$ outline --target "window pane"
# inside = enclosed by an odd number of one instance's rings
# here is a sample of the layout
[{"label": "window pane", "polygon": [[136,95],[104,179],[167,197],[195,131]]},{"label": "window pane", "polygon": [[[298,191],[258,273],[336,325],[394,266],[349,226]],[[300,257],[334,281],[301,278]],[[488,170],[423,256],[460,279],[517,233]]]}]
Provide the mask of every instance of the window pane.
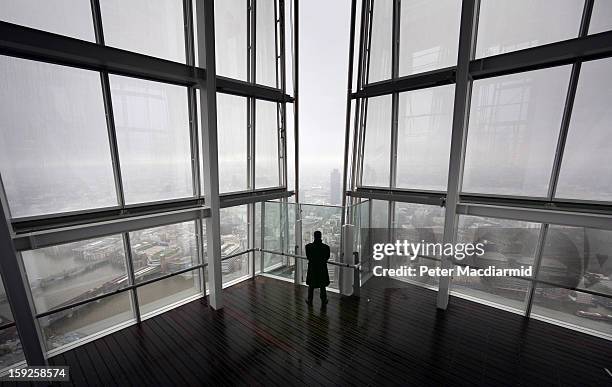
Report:
[{"label": "window pane", "polygon": [[[19,336],[15,326],[0,330],[0,371],[16,363],[23,361],[24,357]],[[0,325],[4,325],[13,321],[12,313],[6,294],[2,280],[0,277]]]},{"label": "window pane", "polygon": [[[222,258],[244,251],[248,249],[248,224],[247,205],[232,207],[220,209],[221,254]],[[240,255],[239,256],[223,260],[221,265],[223,282],[224,284],[249,273],[249,263],[248,254]]]},{"label": "window pane", "polygon": [[612,29],[612,2],[608,0],[595,0],[589,27],[589,34],[593,34],[602,32],[607,31]]},{"label": "window pane", "polygon": [[0,169],[10,208],[12,218],[112,206],[117,204],[100,77],[98,73],[72,68],[0,56],[0,129]]},{"label": "window pane", "polygon": [[247,102],[246,98],[221,93],[217,93],[217,118],[219,177],[219,190],[221,193],[243,191],[248,188],[248,152],[247,145],[248,141],[247,137],[248,133],[247,124]]},{"label": "window pane", "polygon": [[196,244],[195,225],[194,221],[158,227],[129,233],[132,252],[132,257],[136,283],[145,281],[185,269],[199,264]]},{"label": "window pane", "polygon": [[602,293],[612,295],[612,281],[609,276],[612,271],[612,231],[575,227],[571,227],[551,225],[548,231],[537,278],[565,287],[585,289]]},{"label": "window pane", "polygon": [[454,98],[454,85],[448,85],[439,87],[417,90],[399,94],[398,149],[396,187],[416,189],[437,190],[446,191],[448,172]]},{"label": "window pane", "polygon": [[128,285],[123,240],[120,234],[96,239],[76,242],[22,252],[23,260],[37,312],[40,313],[114,291]]},{"label": "window pane", "polygon": [[503,1],[495,0],[483,0],[480,5],[476,53],[476,58],[495,55],[573,38],[578,36],[584,3],[584,0],[507,0]]},{"label": "window pane", "polygon": [[532,311],[532,315],[539,316],[580,327],[594,330],[608,335],[612,334],[612,318],[609,317],[612,306],[612,300],[608,298],[597,296],[582,292],[572,291],[566,289],[541,285],[536,288],[533,301]]},{"label": "window pane", "polygon": [[275,8],[275,0],[257,0],[256,5],[256,83],[273,87],[278,87],[276,79],[276,40],[275,33],[276,29]]},{"label": "window pane", "polygon": [[[394,235],[392,241],[399,240],[405,240],[409,243],[443,243],[444,215],[445,212],[443,207],[418,204],[395,202],[395,214]],[[405,256],[392,256],[390,259],[390,268],[399,268],[403,266],[411,267],[415,267],[418,272],[420,266],[426,266],[433,268],[440,264],[436,261],[421,257],[411,259]],[[431,286],[437,286],[438,282],[438,277],[422,276],[395,277],[395,278],[419,282]],[[432,251],[427,256],[440,258],[436,252]]]},{"label": "window pane", "polygon": [[564,150],[556,196],[563,198],[612,201],[612,133],[610,129],[612,125],[612,112],[609,105],[612,100],[612,58],[596,61],[586,62],[582,64],[577,91],[572,112],[569,131]]},{"label": "window pane", "polygon": [[18,332],[15,326],[0,330],[0,370],[3,370],[25,360]]},{"label": "window pane", "polygon": [[547,193],[566,96],[569,79],[570,67],[564,66],[475,81],[473,87],[465,162],[465,170],[463,184],[463,191],[493,194],[534,196],[545,196]]},{"label": "window pane", "polygon": [[[466,257],[455,262],[469,265],[475,268],[486,268],[492,266],[502,269],[518,269],[531,267],[534,263],[537,244],[541,227],[539,223],[469,216],[460,216],[457,236],[457,240],[462,243],[483,243],[485,253],[481,256]],[[525,299],[529,286],[527,281],[511,277],[480,277],[457,275],[453,279],[453,290],[459,293],[519,310],[524,310],[525,304]]]},{"label": "window pane", "polygon": [[79,39],[94,42],[95,38],[90,1],[76,0],[3,0],[0,16],[0,20]]},{"label": "window pane", "polygon": [[165,0],[161,1],[137,0],[124,1],[120,0],[100,0],[100,5],[102,17],[105,41],[106,45],[115,47],[177,62],[185,63],[185,45],[183,11],[183,2],[179,0]]},{"label": "window pane", "polygon": [[427,2],[415,0],[401,2],[400,37],[399,66],[399,75],[404,76],[456,65],[458,45],[461,4],[460,0],[446,0],[431,2]]},{"label": "window pane", "polygon": [[137,291],[139,304],[141,315],[145,315],[183,300],[187,298],[201,293],[201,276],[200,268],[196,270],[173,276],[138,288]]},{"label": "window pane", "polygon": [[392,54],[392,26],[393,0],[377,0],[373,2],[370,50],[368,73],[368,83],[371,83],[391,78]]},{"label": "window pane", "polygon": [[125,195],[125,201],[129,204],[188,197],[193,195],[191,164],[191,152],[187,94],[185,87],[131,78],[111,75],[110,80],[121,170]]},{"label": "window pane", "polygon": [[247,81],[247,2],[244,0],[221,0],[214,3],[215,23],[215,38],[216,70],[218,75]]},{"label": "window pane", "polygon": [[131,298],[128,291],[119,294],[110,296],[93,302],[45,317],[39,319],[43,335],[46,342],[47,350],[50,350],[61,347],[126,322],[133,320],[134,316],[131,307]]},{"label": "window pane", "polygon": [[256,102],[256,111],[255,166],[255,188],[259,188],[276,187],[280,185],[279,174],[279,136],[277,116],[277,103],[258,100]]},{"label": "window pane", "polygon": [[388,187],[390,184],[390,162],[391,140],[391,95],[386,95],[367,99],[367,115],[365,129],[365,139],[363,160],[362,185],[367,186],[373,186]]}]

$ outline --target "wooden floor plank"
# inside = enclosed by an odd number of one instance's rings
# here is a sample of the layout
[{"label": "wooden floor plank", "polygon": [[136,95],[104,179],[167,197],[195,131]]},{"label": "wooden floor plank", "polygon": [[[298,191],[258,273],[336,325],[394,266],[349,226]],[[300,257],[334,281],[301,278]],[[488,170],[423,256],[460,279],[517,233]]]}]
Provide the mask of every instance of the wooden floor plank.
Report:
[{"label": "wooden floor plank", "polygon": [[359,299],[329,293],[330,303],[322,311],[316,299],[312,309],[305,305],[306,288],[266,277],[259,277],[224,289],[225,307],[220,312],[209,308],[205,300],[197,300],[50,359],[50,363],[70,366],[73,385],[295,385],[509,385],[607,385],[612,381],[603,368],[612,368],[612,343],[604,340],[454,297],[447,312],[435,309],[435,292],[416,286],[395,286],[385,280],[371,279]]}]

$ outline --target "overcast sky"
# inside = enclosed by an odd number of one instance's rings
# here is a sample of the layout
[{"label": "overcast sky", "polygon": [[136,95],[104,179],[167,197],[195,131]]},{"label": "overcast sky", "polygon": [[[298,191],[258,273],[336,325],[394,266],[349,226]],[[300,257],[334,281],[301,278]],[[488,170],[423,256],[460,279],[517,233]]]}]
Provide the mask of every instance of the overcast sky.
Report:
[{"label": "overcast sky", "polygon": [[350,0],[309,0],[300,3],[300,61],[299,66],[300,80],[299,89],[300,107],[300,165],[302,176],[308,176],[319,170],[328,176],[331,168],[342,169],[343,159],[348,59],[350,19]]}]

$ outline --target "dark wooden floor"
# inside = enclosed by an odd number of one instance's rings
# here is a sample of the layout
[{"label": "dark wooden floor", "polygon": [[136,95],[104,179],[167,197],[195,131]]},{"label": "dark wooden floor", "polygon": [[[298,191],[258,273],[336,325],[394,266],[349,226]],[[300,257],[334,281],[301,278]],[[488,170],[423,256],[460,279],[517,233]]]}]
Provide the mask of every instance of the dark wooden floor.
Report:
[{"label": "dark wooden floor", "polygon": [[309,310],[303,301],[307,289],[273,279],[259,277],[254,281],[243,282],[224,291],[226,307],[218,313],[207,307],[205,300],[196,301],[50,359],[51,363],[71,366],[72,383],[76,385],[297,385],[540,385],[612,386],[612,379],[603,369],[612,369],[612,343],[538,321],[526,322],[519,316],[460,299],[453,299],[448,312],[436,312],[435,293],[419,287],[385,288],[378,279],[371,280],[359,300],[330,293],[330,302],[326,309],[320,310],[317,298],[314,309]]}]

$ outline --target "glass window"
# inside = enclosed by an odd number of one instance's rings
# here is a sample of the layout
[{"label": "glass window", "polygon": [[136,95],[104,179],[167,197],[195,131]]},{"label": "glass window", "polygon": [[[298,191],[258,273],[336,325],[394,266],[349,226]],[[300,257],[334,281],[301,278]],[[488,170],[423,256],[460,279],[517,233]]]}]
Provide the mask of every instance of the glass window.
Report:
[{"label": "glass window", "polygon": [[391,104],[392,98],[390,94],[378,97],[370,98],[367,101],[367,113],[365,129],[365,139],[363,160],[362,185],[367,186],[389,187],[390,183],[390,163],[391,141]]},{"label": "glass window", "polygon": [[247,42],[247,2],[244,0],[224,0],[222,1],[216,1],[214,5],[215,21],[215,38],[216,70],[218,75],[247,81],[247,51],[248,47]]},{"label": "glass window", "polygon": [[102,17],[105,41],[106,45],[178,62],[185,63],[186,59],[185,52],[185,38],[183,14],[183,2],[179,0],[165,0],[152,2],[148,0],[100,0],[100,5]]},{"label": "glass window", "polygon": [[89,1],[77,0],[3,0],[1,8],[0,20],[53,33],[67,36],[83,40],[94,42],[95,38],[92,13]]},{"label": "glass window", "polygon": [[136,283],[145,281],[189,268],[199,264],[196,242],[195,222],[188,222],[152,228],[129,233],[135,279]]},{"label": "glass window", "polygon": [[612,295],[612,281],[609,276],[612,271],[612,231],[577,227],[571,227],[551,225],[548,231],[537,278],[565,287],[584,289]]},{"label": "glass window", "polygon": [[454,85],[447,85],[438,87],[400,93],[399,98],[398,147],[396,186],[402,188],[433,190],[445,191],[447,184],[454,99]]},{"label": "glass window", "polygon": [[415,0],[401,1],[399,65],[399,76],[405,76],[456,65],[457,57],[461,8],[461,0],[446,0],[431,2],[427,2]]},{"label": "glass window", "polygon": [[463,191],[493,194],[533,196],[546,196],[554,159],[570,75],[570,65],[474,81],[473,86],[463,184]]},{"label": "glass window", "polygon": [[610,130],[612,126],[612,112],[609,105],[612,100],[612,58],[582,63],[577,91],[573,107],[568,135],[564,151],[556,193],[556,197],[575,199],[612,201],[612,138]]},{"label": "glass window", "polygon": [[595,0],[594,2],[592,14],[589,27],[589,34],[593,34],[602,32],[607,31],[612,29],[612,2],[608,0]]},{"label": "glass window", "polygon": [[[457,235],[457,241],[464,243],[483,243],[485,253],[481,256],[467,257],[456,262],[480,268],[486,268],[492,266],[502,269],[517,269],[531,267],[534,263],[537,244],[541,227],[540,223],[535,223],[510,220],[469,216],[460,216]],[[525,300],[529,287],[528,281],[512,277],[480,277],[461,275],[456,275],[453,279],[453,290],[459,293],[522,311],[525,307]]]},{"label": "glass window", "polygon": [[0,330],[0,371],[15,365],[15,364],[26,361],[23,352],[19,335],[16,327],[12,326],[2,330]]},{"label": "glass window", "polygon": [[278,87],[277,82],[276,41],[276,27],[275,0],[258,0],[256,3],[256,64],[255,68],[256,74],[256,83],[273,87]]},{"label": "glass window", "polygon": [[202,293],[201,270],[197,269],[192,271],[177,275],[158,281],[137,288],[138,299],[141,315],[144,315],[155,312],[160,309],[181,301],[185,299]]},{"label": "glass window", "polygon": [[612,320],[610,312],[612,308],[612,299],[557,287],[552,287],[544,285],[539,285],[535,290],[532,309],[532,316],[538,316],[573,325],[578,327],[590,329],[609,335],[612,334]]},{"label": "glass window", "polygon": [[223,260],[221,265],[223,284],[246,275],[249,273],[249,255],[245,254],[227,259],[223,259],[225,257],[239,253],[248,249],[248,205],[239,206],[220,209],[221,254]]},{"label": "glass window", "polygon": [[[445,212],[444,208],[437,206],[396,202],[395,205],[395,212],[394,235],[392,241],[399,240],[405,240],[409,243],[443,243],[444,216]],[[440,258],[441,251],[439,255],[433,248],[432,251],[427,251],[421,256],[411,259],[405,256],[390,256],[389,268],[399,268],[403,266],[415,267],[418,272],[420,266],[426,266],[433,268],[439,265],[439,262],[424,257],[429,257]],[[412,281],[416,281],[431,286],[437,286],[438,278],[425,275],[419,276],[398,277],[401,279]]]},{"label": "glass window", "polygon": [[[0,371],[15,364],[24,360],[24,355],[22,349],[20,339],[16,327],[14,326],[0,330]],[[4,325],[13,321],[12,313],[6,294],[2,280],[0,277],[0,325]]]},{"label": "glass window", "polygon": [[258,100],[256,102],[256,113],[255,160],[255,188],[261,188],[276,187],[280,185],[279,174],[279,135],[277,115],[277,104],[273,102]]},{"label": "glass window", "polygon": [[11,212],[13,218],[95,208],[115,206],[117,203],[100,77],[98,73],[89,71],[14,58],[0,56],[0,129],[0,169]]},{"label": "glass window", "polygon": [[369,58],[368,75],[368,83],[372,83],[391,78],[392,54],[392,26],[393,0],[377,0],[373,2]]},{"label": "glass window", "polygon": [[248,186],[248,151],[247,147],[248,143],[247,112],[247,102],[246,98],[221,93],[217,93],[217,118],[219,178],[219,193],[242,191],[247,190]]},{"label": "glass window", "polygon": [[132,311],[130,294],[126,291],[116,295],[114,295],[54,314],[39,319],[39,321],[46,344],[47,350],[52,350],[69,344],[73,342],[101,332],[126,322],[133,321],[134,315]]},{"label": "glass window", "polygon": [[480,10],[478,22],[476,53],[477,58],[495,55],[573,38],[578,36],[584,3],[584,0],[502,0],[485,0],[480,2]]},{"label": "glass window", "polygon": [[129,204],[189,197],[193,195],[191,164],[191,152],[187,92],[185,87],[126,77],[111,75],[110,80],[111,90],[125,200]]},{"label": "glass window", "polygon": [[119,235],[105,237],[70,243],[21,252],[36,309],[40,313],[114,291],[124,287],[128,285],[123,238]]}]

